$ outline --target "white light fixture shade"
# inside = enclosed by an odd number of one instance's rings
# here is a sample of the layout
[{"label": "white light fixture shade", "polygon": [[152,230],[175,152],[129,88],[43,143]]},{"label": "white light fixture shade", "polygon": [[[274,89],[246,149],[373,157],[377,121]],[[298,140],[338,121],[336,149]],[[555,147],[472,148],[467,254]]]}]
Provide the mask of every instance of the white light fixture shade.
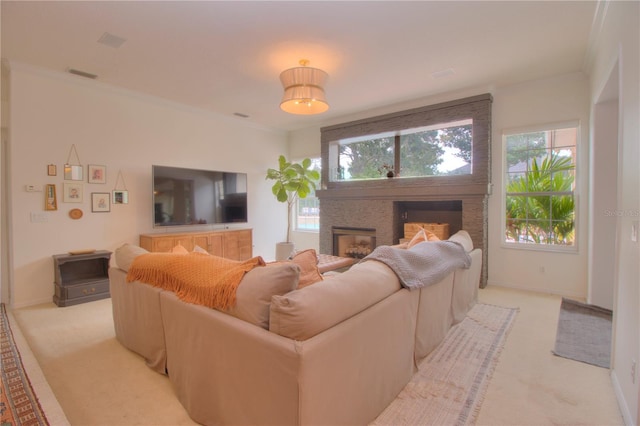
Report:
[{"label": "white light fixture shade", "polygon": [[[319,69],[303,66],[285,70],[280,75],[280,79],[285,91],[284,92],[280,106],[283,111],[293,114],[309,115],[322,113],[328,110],[329,106],[326,100],[324,90],[324,85],[328,76],[327,73]],[[303,60],[299,62],[304,65],[309,62]]]}]

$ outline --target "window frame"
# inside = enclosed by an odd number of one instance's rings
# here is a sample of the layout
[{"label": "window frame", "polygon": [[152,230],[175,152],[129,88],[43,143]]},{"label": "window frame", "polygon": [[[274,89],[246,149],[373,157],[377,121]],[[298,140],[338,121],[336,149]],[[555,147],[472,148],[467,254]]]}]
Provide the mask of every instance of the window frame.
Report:
[{"label": "window frame", "polygon": [[[570,120],[515,128],[503,129],[501,136],[501,152],[502,156],[501,167],[501,220],[500,235],[501,247],[518,250],[529,250],[545,252],[578,253],[579,249],[580,193],[580,166],[581,151],[580,142],[582,138],[582,132],[580,120]],[[508,179],[507,148],[506,140],[508,136],[523,134],[556,130],[569,128],[576,128],[576,133],[574,167],[573,173],[574,177],[574,187],[572,192],[574,201],[574,241],[572,245],[530,243],[512,242],[506,241],[506,208]],[[555,192],[548,192],[549,195],[561,193]]]},{"label": "window frame", "polygon": [[[414,197],[463,194],[469,196],[486,195],[490,192],[491,124],[491,113],[492,95],[485,94],[441,103],[321,128],[321,151],[323,167],[321,189],[318,193],[321,200],[326,190],[330,190],[336,197],[353,197],[354,191],[358,191],[362,198],[385,196],[391,190],[397,191],[397,196],[403,197],[405,193]],[[361,180],[343,181],[333,181],[328,178],[333,163],[329,158],[336,158],[337,146],[334,142],[349,138],[458,121],[472,119],[473,144],[472,149],[472,173],[464,175],[453,175]]]},{"label": "window frame", "polygon": [[[319,219],[320,209],[320,202],[314,190],[313,195],[308,195],[305,200],[311,199],[311,198],[316,200],[318,211],[318,215],[317,228],[299,228],[299,214],[298,216],[300,199],[296,199],[294,208],[293,221],[293,232],[308,233],[320,233],[320,223]],[[316,165],[320,173],[322,173],[321,156],[317,156],[315,157],[308,157],[312,160],[312,165]],[[316,184],[316,190],[320,188],[320,180]]]},{"label": "window frame", "polygon": [[[465,119],[449,120],[428,125],[401,129],[397,130],[346,138],[330,142],[330,152],[337,149],[338,153],[337,158],[329,157],[330,167],[337,161],[337,167],[330,168],[336,172],[329,173],[329,182],[336,182],[367,181],[373,180],[388,179],[387,170],[391,167],[392,177],[401,178],[431,178],[458,175],[471,175],[473,171],[473,154],[470,162],[464,164],[469,166],[469,172],[456,174],[443,172],[430,174],[406,174],[411,172],[411,166],[404,161],[406,158],[404,153],[406,138],[431,131],[439,131],[459,128],[468,126],[471,130],[471,155],[473,151],[473,119],[470,117]],[[342,173],[337,170],[346,169],[341,162],[343,157],[340,153],[344,147],[375,141],[380,141],[386,138],[389,142],[388,153],[392,159],[388,162],[378,158],[377,171],[379,175],[372,177],[345,178],[336,176]],[[444,150],[438,158],[443,161],[446,148],[439,136],[432,142]]]}]

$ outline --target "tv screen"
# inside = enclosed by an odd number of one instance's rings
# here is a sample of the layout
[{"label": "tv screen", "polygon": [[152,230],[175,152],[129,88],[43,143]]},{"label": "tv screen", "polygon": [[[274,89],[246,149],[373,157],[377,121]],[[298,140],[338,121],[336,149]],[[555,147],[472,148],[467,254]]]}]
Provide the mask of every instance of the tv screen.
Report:
[{"label": "tv screen", "polygon": [[172,226],[239,223],[247,222],[247,173],[241,173],[193,169],[152,165],[153,185],[153,204],[154,226]]}]

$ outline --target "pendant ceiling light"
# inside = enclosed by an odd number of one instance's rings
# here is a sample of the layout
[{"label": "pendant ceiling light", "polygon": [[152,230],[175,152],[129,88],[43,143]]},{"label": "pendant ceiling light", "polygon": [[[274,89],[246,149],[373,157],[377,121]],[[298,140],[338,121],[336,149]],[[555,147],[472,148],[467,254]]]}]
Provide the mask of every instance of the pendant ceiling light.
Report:
[{"label": "pendant ceiling light", "polygon": [[328,76],[326,72],[316,68],[307,67],[309,61],[304,59],[299,61],[301,67],[297,67],[285,70],[280,75],[280,79],[285,91],[280,106],[283,111],[293,114],[309,115],[322,113],[328,110],[329,106],[325,99],[324,84]]}]

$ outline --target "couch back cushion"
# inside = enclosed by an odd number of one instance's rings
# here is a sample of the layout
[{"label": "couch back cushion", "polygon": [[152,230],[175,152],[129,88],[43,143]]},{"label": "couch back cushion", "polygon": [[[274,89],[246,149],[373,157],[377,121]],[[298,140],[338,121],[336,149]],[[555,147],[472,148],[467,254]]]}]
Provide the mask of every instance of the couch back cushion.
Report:
[{"label": "couch back cushion", "polygon": [[395,273],[385,265],[376,261],[358,263],[347,271],[328,278],[313,285],[296,290],[281,296],[274,296],[271,301],[270,311],[269,330],[280,335],[297,340],[305,340],[357,314],[399,290],[401,286]]},{"label": "couch back cushion", "polygon": [[270,306],[272,296],[285,294],[297,288],[300,271],[298,266],[290,262],[278,262],[254,268],[245,274],[236,292],[236,305],[223,312],[263,328],[269,329]]},{"label": "couch back cushion", "polygon": [[115,249],[115,261],[118,267],[122,270],[126,272],[128,271],[133,261],[138,255],[148,253],[146,249],[140,247],[129,243],[126,243],[119,247]]},{"label": "couch back cushion", "polygon": [[[285,294],[297,288],[300,272],[300,267],[291,262],[277,262],[254,268],[245,274],[236,292],[236,305],[223,312],[266,329],[269,329],[269,307],[272,296]],[[148,253],[148,251],[138,246],[131,244],[125,244],[115,250],[115,258],[117,266],[124,271],[128,271],[133,261],[138,255]],[[176,251],[176,255],[180,255],[180,251]],[[205,250],[203,254],[208,254]]]},{"label": "couch back cushion", "polygon": [[464,230],[460,230],[449,238],[449,241],[454,241],[462,245],[466,252],[470,252],[474,249],[473,242],[468,232]]}]

